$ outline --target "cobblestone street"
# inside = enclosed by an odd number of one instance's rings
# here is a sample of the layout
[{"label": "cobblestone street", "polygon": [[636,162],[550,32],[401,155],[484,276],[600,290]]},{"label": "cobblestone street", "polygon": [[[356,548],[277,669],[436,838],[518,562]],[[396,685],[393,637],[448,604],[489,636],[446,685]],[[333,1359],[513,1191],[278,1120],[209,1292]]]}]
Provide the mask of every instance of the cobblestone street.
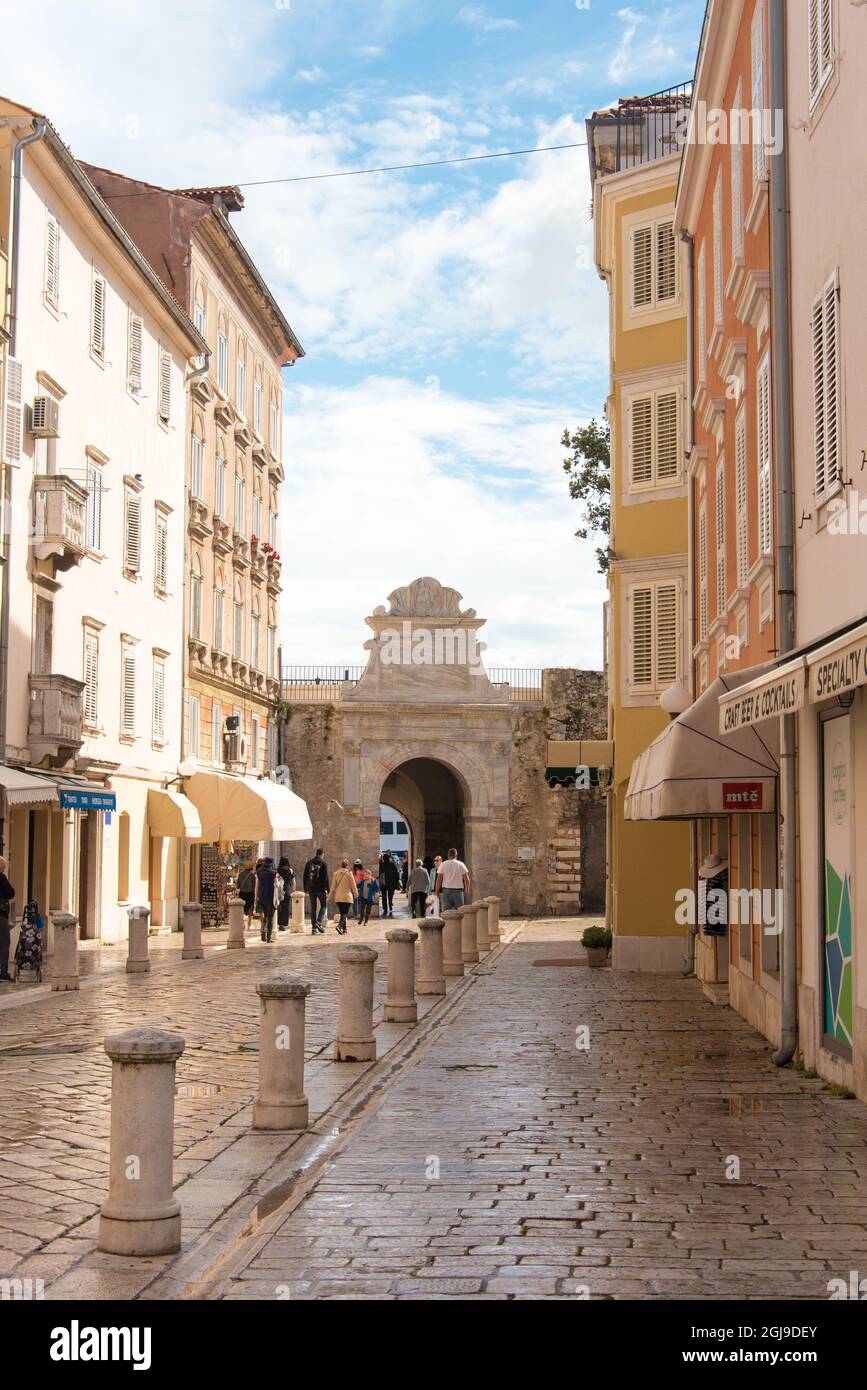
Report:
[{"label": "cobblestone street", "polygon": [[[586,970],[578,941],[584,922],[575,919],[506,925],[513,938],[455,983],[434,1011],[422,1000],[418,1028],[381,1023],[386,950],[376,964],[378,1063],[336,1065],[329,1059],[336,1018],[336,938],[295,937],[182,964],[173,950],[157,951],[150,976],[105,975],[73,993],[33,998],[0,1012],[3,1200],[0,1233],[4,1276],[42,1278],[47,1298],[577,1298],[825,1299],[829,1279],[867,1268],[867,1111],[861,1102],[834,1097],[819,1081],[773,1067],[768,1046],[734,1012],[710,1005],[694,980]],[[110,1073],[101,1038],[135,1023],[170,1028],[188,1041],[176,1078],[175,1179],[184,1219],[184,1249],[177,1259],[126,1259],[95,1253],[96,1215],[106,1190]],[[257,1077],[258,1009],[255,983],[276,968],[297,970],[315,985],[308,1001],[307,1076],[312,1125],[305,1136],[250,1134],[250,1105]],[[345,1105],[368,1075],[379,1078],[353,1112]],[[384,921],[363,935],[383,948]]]}]

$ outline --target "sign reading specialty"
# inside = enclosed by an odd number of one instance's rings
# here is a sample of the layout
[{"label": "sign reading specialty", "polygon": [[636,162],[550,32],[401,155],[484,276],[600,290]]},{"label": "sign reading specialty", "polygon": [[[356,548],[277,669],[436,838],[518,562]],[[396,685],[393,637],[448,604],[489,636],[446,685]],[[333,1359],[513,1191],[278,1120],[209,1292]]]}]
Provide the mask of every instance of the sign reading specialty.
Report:
[{"label": "sign reading specialty", "polygon": [[820,653],[810,659],[810,702],[815,703],[854,689],[867,682],[867,637],[861,636],[855,641],[830,655],[824,656]]}]

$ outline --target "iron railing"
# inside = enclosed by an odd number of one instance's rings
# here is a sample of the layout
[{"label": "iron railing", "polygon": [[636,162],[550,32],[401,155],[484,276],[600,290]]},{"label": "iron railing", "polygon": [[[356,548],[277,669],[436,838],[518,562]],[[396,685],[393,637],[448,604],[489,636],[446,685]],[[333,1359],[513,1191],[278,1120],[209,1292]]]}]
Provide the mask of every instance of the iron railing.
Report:
[{"label": "iron railing", "polygon": [[587,122],[593,179],[653,162],[679,152],[683,145],[685,133],[685,113],[691,105],[692,81],[673,86],[648,96],[621,99],[615,107],[594,113]]},{"label": "iron railing", "polygon": [[[361,665],[334,664],[328,665],[284,666],[282,672],[281,697],[289,703],[305,703],[334,702],[356,685],[365,668]],[[501,688],[503,697],[515,703],[534,703],[542,701],[542,668],[492,668],[486,672],[492,684]]]}]

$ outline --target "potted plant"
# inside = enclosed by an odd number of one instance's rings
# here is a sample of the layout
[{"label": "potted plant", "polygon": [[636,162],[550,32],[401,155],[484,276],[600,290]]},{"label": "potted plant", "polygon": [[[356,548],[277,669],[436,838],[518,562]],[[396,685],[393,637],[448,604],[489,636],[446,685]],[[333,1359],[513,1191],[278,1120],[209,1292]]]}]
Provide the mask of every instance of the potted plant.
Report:
[{"label": "potted plant", "polygon": [[610,954],[612,943],[612,934],[610,928],[595,926],[585,928],[582,936],[581,943],[587,951],[588,965],[592,968],[601,968],[606,965]]}]

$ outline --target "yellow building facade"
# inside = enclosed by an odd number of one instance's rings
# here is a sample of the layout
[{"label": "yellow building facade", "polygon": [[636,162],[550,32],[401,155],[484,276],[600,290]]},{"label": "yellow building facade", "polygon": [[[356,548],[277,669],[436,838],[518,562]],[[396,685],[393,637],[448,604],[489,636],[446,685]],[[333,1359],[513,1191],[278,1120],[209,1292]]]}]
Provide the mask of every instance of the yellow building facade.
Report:
[{"label": "yellow building facade", "polygon": [[655,98],[625,101],[587,121],[594,200],[595,264],[609,291],[610,333],[610,381],[606,412],[611,429],[611,522],[606,640],[609,735],[614,745],[613,777],[608,799],[608,916],[614,936],[613,961],[615,968],[670,972],[684,968],[688,926],[676,923],[677,893],[691,885],[689,826],[679,822],[636,823],[625,820],[624,801],[634,761],[670,722],[659,701],[668,692],[679,692],[689,679],[688,487],[685,434],[688,424],[687,262],[685,248],[674,234],[674,209],[679,163]]}]

